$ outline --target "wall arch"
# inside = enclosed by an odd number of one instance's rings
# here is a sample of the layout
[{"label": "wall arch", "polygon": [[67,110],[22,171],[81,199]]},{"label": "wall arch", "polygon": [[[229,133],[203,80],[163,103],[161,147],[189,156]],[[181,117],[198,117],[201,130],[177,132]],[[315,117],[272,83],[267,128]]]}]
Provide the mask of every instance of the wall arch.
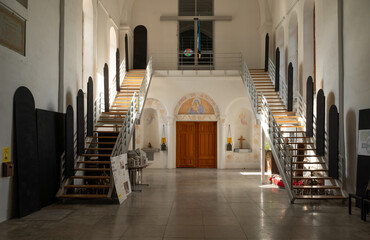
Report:
[{"label": "wall arch", "polygon": [[[293,65],[293,92],[297,91],[298,89],[301,93],[301,90],[298,81],[298,21],[297,14],[294,10],[291,15],[290,17],[288,33],[288,61],[286,66],[288,66],[291,61]],[[287,73],[287,68],[286,71]]]},{"label": "wall arch", "polygon": [[[207,94],[198,92],[194,92],[186,95],[181,98],[177,103],[174,112],[175,120],[180,121],[215,121],[219,120],[220,114],[219,108],[213,99]],[[189,103],[193,104],[197,104],[197,99],[202,107],[204,105],[205,112],[196,113],[192,110],[192,106],[189,106],[189,111],[186,113],[182,111],[186,108],[185,104],[188,105]],[[211,110],[207,113],[207,109],[208,104],[213,109],[213,113]]]}]

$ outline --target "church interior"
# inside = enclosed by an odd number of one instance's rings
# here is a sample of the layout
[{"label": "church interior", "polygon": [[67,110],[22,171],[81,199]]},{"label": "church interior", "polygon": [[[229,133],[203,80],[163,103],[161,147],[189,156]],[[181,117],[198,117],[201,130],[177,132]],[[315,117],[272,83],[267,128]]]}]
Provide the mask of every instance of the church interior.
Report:
[{"label": "church interior", "polygon": [[0,0],[0,67],[1,77],[0,100],[0,147],[3,157],[0,166],[0,239],[163,239],[369,239],[370,177],[370,82],[367,72],[370,59],[370,1],[366,0],[45,0]]}]

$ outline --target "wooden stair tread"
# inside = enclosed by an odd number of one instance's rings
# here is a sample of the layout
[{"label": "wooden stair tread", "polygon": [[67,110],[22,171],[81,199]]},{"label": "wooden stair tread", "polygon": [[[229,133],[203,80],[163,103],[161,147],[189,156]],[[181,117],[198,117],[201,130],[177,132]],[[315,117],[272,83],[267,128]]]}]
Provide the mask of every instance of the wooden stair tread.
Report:
[{"label": "wooden stair tread", "polygon": [[315,172],[326,172],[329,170],[325,169],[293,169],[293,171],[302,172],[302,171]]},{"label": "wooden stair tread", "polygon": [[322,180],[333,179],[332,177],[322,176],[318,177],[320,176],[303,177],[305,176],[293,176],[293,179],[309,179]]},{"label": "wooden stair tread", "polygon": [[108,131],[96,130],[93,132],[98,133],[120,133],[120,131]]},{"label": "wooden stair tread", "polygon": [[88,198],[90,199],[95,198],[106,198],[109,196],[105,194],[63,194],[61,195],[56,196],[59,198],[79,198],[83,199]]},{"label": "wooden stair tread", "polygon": [[63,187],[66,188],[105,188],[109,189],[111,187],[108,185],[67,185]]},{"label": "wooden stair tread", "polygon": [[110,176],[71,176],[72,179],[110,179]]},{"label": "wooden stair tread", "polygon": [[346,199],[346,197],[339,195],[296,195],[295,198],[298,199],[310,199],[321,200],[338,199]]},{"label": "wooden stair tread", "polygon": [[290,139],[307,139],[308,138],[309,140],[310,137],[303,136],[299,136],[287,137],[283,137],[285,136],[281,137],[281,138]]},{"label": "wooden stair tread", "polygon": [[104,144],[115,145],[116,142],[87,142],[87,144]]},{"label": "wooden stair tread", "polygon": [[316,155],[292,155],[292,157],[320,157],[322,156]]},{"label": "wooden stair tread", "polygon": [[291,148],[288,150],[295,151],[316,151],[316,149],[306,148]]},{"label": "wooden stair tread", "polygon": [[340,187],[339,186],[327,185],[319,186],[321,185],[309,186],[305,185],[307,186],[293,186],[293,188],[298,189],[340,189]]},{"label": "wooden stair tread", "polygon": [[77,161],[78,164],[109,164],[112,162],[108,161],[101,161],[95,160],[97,161]]},{"label": "wooden stair tread", "polygon": [[75,168],[75,171],[110,171],[110,168]]},{"label": "wooden stair tread", "polygon": [[83,154],[80,156],[89,157],[109,157],[112,155],[110,154]]},{"label": "wooden stair tread", "polygon": [[327,164],[324,162],[292,162],[292,164]]},{"label": "wooden stair tread", "polygon": [[286,126],[280,125],[277,127],[282,128],[304,128],[304,126]]},{"label": "wooden stair tread", "polygon": [[117,138],[117,136],[92,136],[92,138],[103,139]]},{"label": "wooden stair tread", "polygon": [[98,150],[96,151],[103,150],[113,150],[113,148],[85,148],[85,150]]}]

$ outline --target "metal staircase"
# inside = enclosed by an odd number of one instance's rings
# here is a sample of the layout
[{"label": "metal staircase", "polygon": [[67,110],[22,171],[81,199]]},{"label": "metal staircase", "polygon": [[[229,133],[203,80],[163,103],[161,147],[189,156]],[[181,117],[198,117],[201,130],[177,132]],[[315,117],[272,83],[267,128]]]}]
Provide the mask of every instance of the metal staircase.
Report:
[{"label": "metal staircase", "polygon": [[[262,128],[269,143],[286,190],[292,203],[297,199],[345,199],[345,195],[342,190],[340,181],[339,181],[328,176],[327,157],[316,155],[315,137],[307,137],[305,129],[305,102],[300,94],[297,91],[294,96],[293,111],[287,111],[287,97],[288,91],[284,78],[280,77],[280,87],[278,92],[275,91],[275,67],[272,61],[269,59],[269,72],[266,72],[262,69],[249,69],[244,61],[241,74],[255,115],[260,122]],[[316,128],[314,123],[314,134]]]},{"label": "metal staircase", "polygon": [[94,129],[94,136],[86,138],[84,154],[75,157],[75,169],[74,176],[67,178],[61,174],[62,180],[61,188],[57,194],[58,198],[76,199],[79,198],[86,199],[111,198],[114,191],[114,183],[110,160],[111,157],[123,154],[128,151],[129,146],[136,123],[140,118],[152,76],[152,62],[151,58],[146,69],[138,70],[130,70],[127,74],[124,68],[125,62],[121,63],[121,75],[122,77],[119,92],[112,90],[117,85],[114,78],[110,84],[110,95],[115,94],[109,99],[113,99],[110,103],[109,111],[102,111],[104,103],[101,95],[95,100],[94,107],[95,124]]}]

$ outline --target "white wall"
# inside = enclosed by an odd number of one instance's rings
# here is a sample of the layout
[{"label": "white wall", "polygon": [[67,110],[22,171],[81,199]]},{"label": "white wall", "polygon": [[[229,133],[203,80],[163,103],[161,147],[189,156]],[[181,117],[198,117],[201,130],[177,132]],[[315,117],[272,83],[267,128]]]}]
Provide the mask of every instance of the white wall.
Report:
[{"label": "white wall", "polygon": [[[2,114],[0,121],[0,146],[1,152],[3,147],[11,147],[10,157],[13,162],[14,156],[12,141],[14,137],[12,132],[13,126],[13,96],[17,88],[21,86],[27,86],[33,94],[35,99],[36,107],[53,111],[57,111],[58,105],[58,69],[59,39],[59,1],[50,1],[34,0],[28,4],[28,11],[20,6],[16,6],[15,10],[20,9],[19,13],[24,12],[23,16],[27,19],[26,36],[26,56],[23,56],[5,47],[0,46],[0,66],[1,78],[0,99],[0,107]],[[0,177],[0,222],[5,220],[11,216],[12,186],[12,178],[8,178]],[[40,14],[40,10],[45,8],[49,9]],[[19,3],[13,1],[15,5]]]},{"label": "white wall", "polygon": [[[258,29],[260,20],[259,12],[259,8],[257,0],[234,0],[230,1],[220,0],[214,0],[214,16],[232,16],[232,21],[216,21],[214,27],[214,51],[217,53],[234,53],[241,52],[249,67],[254,68],[260,68],[261,57],[260,54],[261,43]],[[135,0],[133,7],[132,14],[131,28],[132,30],[139,25],[144,25],[148,31],[148,57],[153,55],[153,53],[176,53],[178,49],[178,25],[177,21],[160,21],[160,16],[167,15],[178,16],[178,1],[170,0],[157,0],[154,5],[152,0]]]},{"label": "white wall", "polygon": [[370,82],[369,75],[370,49],[369,45],[370,41],[370,31],[369,27],[370,19],[368,12],[370,8],[370,1],[364,0],[358,0],[354,1],[348,0],[344,0],[344,25],[343,29],[344,33],[344,104],[345,147],[346,145],[346,171],[345,178],[346,182],[345,186],[349,192],[355,192],[357,166],[356,141],[358,145],[358,110],[370,108]]},{"label": "white wall", "polygon": [[[254,129],[256,121],[252,112],[251,105],[248,100],[246,90],[243,84],[240,76],[212,76],[208,73],[202,73],[203,76],[194,77],[184,76],[165,76],[158,74],[154,75],[148,94],[148,98],[158,99],[164,106],[168,114],[168,127],[168,161],[167,166],[171,168],[175,167],[176,155],[176,113],[176,107],[181,98],[191,93],[204,93],[214,100],[219,110],[220,117],[218,121],[218,168],[259,168],[259,163],[254,159],[259,159],[259,155],[255,156],[258,152],[259,146],[259,142],[255,143],[254,141],[248,143],[253,149],[252,154],[239,154],[236,158],[233,153],[233,160],[229,161],[229,165],[226,164],[225,155],[227,132],[227,123],[230,122],[232,129],[235,125],[235,122],[238,121],[239,115],[235,111],[242,110],[247,113],[246,119],[249,120],[245,130],[245,137],[249,134],[254,133]],[[236,132],[233,141],[234,145],[238,142],[236,138],[240,138]],[[159,157],[167,157],[163,155]],[[236,109],[234,112],[234,105]]]}]

